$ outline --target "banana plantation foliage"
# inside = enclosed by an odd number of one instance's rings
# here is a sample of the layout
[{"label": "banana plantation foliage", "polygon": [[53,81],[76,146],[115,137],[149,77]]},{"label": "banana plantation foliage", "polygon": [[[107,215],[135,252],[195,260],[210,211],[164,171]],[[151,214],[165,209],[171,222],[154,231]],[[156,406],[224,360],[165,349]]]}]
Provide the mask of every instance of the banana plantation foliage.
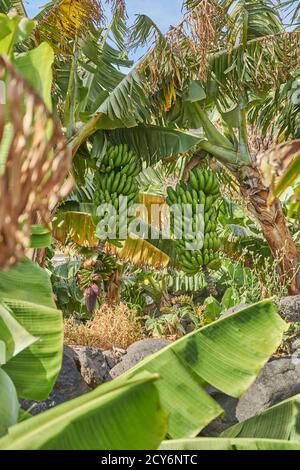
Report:
[{"label": "banana plantation foliage", "polygon": [[300,386],[300,6],[298,0],[183,0],[182,20],[165,32],[139,8],[133,22],[126,9],[126,0],[52,0],[31,19],[22,0],[0,0],[0,450],[155,450],[158,455],[168,452],[211,450],[300,450],[299,418]]}]

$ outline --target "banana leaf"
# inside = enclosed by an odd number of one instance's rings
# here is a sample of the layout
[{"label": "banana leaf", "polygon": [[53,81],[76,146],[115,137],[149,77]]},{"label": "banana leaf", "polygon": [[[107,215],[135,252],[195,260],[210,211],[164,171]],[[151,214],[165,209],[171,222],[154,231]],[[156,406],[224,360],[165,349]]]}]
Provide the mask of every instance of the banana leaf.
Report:
[{"label": "banana leaf", "polygon": [[52,242],[52,236],[50,230],[43,225],[41,224],[35,224],[37,225],[32,225],[31,230],[30,248],[43,248],[50,247]]},{"label": "banana leaf", "polygon": [[141,125],[129,129],[119,128],[111,131],[109,137],[113,144],[126,143],[133,149],[141,161],[146,161],[148,165],[152,165],[164,158],[176,156],[189,151],[194,146],[198,144],[204,139],[202,135],[196,132],[186,131],[151,125]]},{"label": "banana leaf", "polygon": [[139,364],[124,375],[131,378],[142,371],[160,374],[161,380],[157,383],[163,407],[169,412],[169,424],[168,433],[173,438],[195,437],[209,422],[223,413],[223,409],[205,390],[205,386],[209,384],[229,395],[235,397],[241,396],[251,385],[266,362],[279,345],[287,325],[280,317],[271,301],[262,301],[223,318],[186,336],[150,357],[145,359]]},{"label": "banana leaf", "polygon": [[[300,163],[300,152],[293,160],[288,167],[279,180],[276,184],[272,196],[271,194],[270,200],[271,200],[276,197],[280,197],[287,189],[287,188],[291,187],[298,178],[299,177]],[[299,192],[299,185],[297,185],[297,189]]]},{"label": "banana leaf", "polygon": [[[2,315],[11,315],[15,321],[14,326],[12,320],[8,326],[15,342],[14,349],[7,339],[7,355],[12,356],[2,369],[8,374],[13,381],[19,396],[28,399],[42,400],[47,398],[53,387],[61,367],[63,343],[63,325],[61,312],[56,309],[53,297],[50,279],[46,272],[35,264],[28,260],[25,260],[6,272],[0,271],[0,300],[2,307]],[[29,344],[35,340],[33,344],[21,351],[20,342],[22,338]],[[28,332],[31,337],[27,338],[22,328]]]},{"label": "banana leaf", "polygon": [[109,382],[99,387],[92,392],[58,406],[41,414],[26,420],[10,428],[8,435],[0,439],[0,449],[11,450],[94,450],[123,450],[156,449],[166,434],[167,424],[167,417],[160,404],[159,394],[153,382],[159,377],[147,373],[143,373],[128,381],[121,380]]},{"label": "banana leaf", "polygon": [[80,246],[85,247],[97,247],[99,244],[99,238],[96,237],[96,228],[94,224],[90,213],[85,212],[71,211],[67,211],[62,214],[63,218],[59,217],[59,218],[53,221],[53,225],[54,229],[53,236],[62,243],[66,243],[67,240],[72,240]]},{"label": "banana leaf", "polygon": [[[255,416],[233,426],[222,433],[222,437],[237,438],[250,438],[254,437],[260,439],[264,438],[271,439],[295,441],[300,441],[300,393],[278,404]],[[300,442],[298,444],[300,447]]]},{"label": "banana leaf", "polygon": [[19,55],[14,61],[14,64],[25,79],[32,85],[34,89],[44,101],[50,111],[52,108],[52,100],[51,96],[52,78],[53,73],[52,70],[52,66],[54,59],[54,54],[50,45],[45,42],[43,42],[36,48]]},{"label": "banana leaf", "polygon": [[16,391],[13,383],[7,374],[0,368],[0,436],[1,436],[7,433],[9,427],[13,425],[18,422],[19,408],[20,408],[18,399]]},{"label": "banana leaf", "polygon": [[188,439],[164,441],[160,446],[160,450],[239,450],[237,451],[246,450],[300,450],[300,443],[298,442],[280,440],[266,439],[250,439],[210,438],[199,438],[197,439]]},{"label": "banana leaf", "polygon": [[12,358],[37,341],[38,339],[30,335],[14,317],[11,310],[4,304],[0,302],[0,366],[5,364]]},{"label": "banana leaf", "polygon": [[220,437],[214,438],[203,438],[174,440],[164,441],[159,448],[162,450],[260,450],[300,450],[300,393],[278,404],[255,416],[233,426],[222,433]]}]

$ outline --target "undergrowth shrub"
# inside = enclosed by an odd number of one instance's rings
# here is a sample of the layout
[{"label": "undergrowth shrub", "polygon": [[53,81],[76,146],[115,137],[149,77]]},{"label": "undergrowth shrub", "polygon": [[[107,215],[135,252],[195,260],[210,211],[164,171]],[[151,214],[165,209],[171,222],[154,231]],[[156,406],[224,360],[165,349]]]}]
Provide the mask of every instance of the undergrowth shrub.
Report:
[{"label": "undergrowth shrub", "polygon": [[112,349],[113,347],[126,348],[134,342],[143,338],[143,328],[138,318],[138,311],[131,309],[126,305],[121,303],[118,305],[113,305],[103,304],[95,313],[92,319],[85,322],[81,322],[72,317],[65,320],[64,328],[65,332],[65,343],[74,346],[84,346],[95,347],[103,349]]}]

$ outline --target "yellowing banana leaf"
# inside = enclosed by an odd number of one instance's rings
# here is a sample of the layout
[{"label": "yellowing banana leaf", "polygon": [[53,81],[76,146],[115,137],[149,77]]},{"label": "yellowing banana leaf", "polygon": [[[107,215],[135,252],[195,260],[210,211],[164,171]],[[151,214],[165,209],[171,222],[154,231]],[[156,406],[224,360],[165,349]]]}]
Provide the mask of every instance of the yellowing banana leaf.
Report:
[{"label": "yellowing banana leaf", "polygon": [[98,2],[93,0],[62,0],[58,1],[52,0],[44,8],[35,18],[38,22],[35,32],[38,33],[39,41],[43,40],[47,41],[58,55],[73,55],[73,42],[83,34],[94,23],[98,22],[101,17],[101,8]]},{"label": "yellowing banana leaf", "polygon": [[10,428],[8,435],[0,439],[0,449],[4,450],[94,450],[125,450],[156,449],[166,434],[167,426],[167,417],[161,406],[157,389],[153,382],[159,377],[144,373],[128,381],[121,380],[108,382],[92,392],[58,406],[41,414],[24,421]]},{"label": "yellowing banana leaf", "polygon": [[[68,240],[72,240],[80,246],[89,247],[93,248],[99,245],[99,239],[95,234],[95,226],[93,223],[91,215],[87,213],[77,212],[71,212],[63,213],[63,219],[59,222],[53,222],[54,231],[53,236],[63,244]],[[158,268],[166,267],[169,263],[169,256],[145,240],[128,238],[126,241],[122,242],[122,248],[118,248],[110,243],[108,250],[113,253],[121,259],[137,265],[146,265]]]},{"label": "yellowing banana leaf", "polygon": [[[63,325],[61,312],[56,309],[49,277],[45,271],[27,259],[5,272],[0,271],[0,302],[7,309],[6,313],[11,312],[17,322],[37,341],[10,359],[3,368],[13,381],[16,387],[19,396],[23,398],[41,400],[46,399],[51,391],[61,367],[63,343]],[[19,335],[21,330],[10,332]],[[17,347],[18,343],[18,337],[15,337]],[[11,346],[8,353],[12,354]]]},{"label": "yellowing banana leaf", "polygon": [[237,312],[198,330],[186,336],[150,357],[125,374],[130,379],[142,371],[159,374],[161,378],[157,383],[163,407],[169,412],[169,425],[168,434],[174,438],[194,437],[212,420],[224,412],[222,408],[207,393],[204,388],[206,384],[212,385],[219,390],[231,396],[238,397],[245,392],[253,382],[261,369],[279,345],[287,325],[280,317],[271,301],[262,301]]},{"label": "yellowing banana leaf", "polygon": [[63,212],[63,219],[55,220],[53,222],[53,236],[62,243],[66,243],[69,239],[73,241],[80,246],[93,248],[99,245],[99,239],[96,237],[95,232],[96,228],[89,213],[81,212],[69,211],[71,212]]},{"label": "yellowing banana leaf", "polygon": [[207,438],[170,440],[164,441],[161,445],[159,449],[168,451],[169,450],[239,450],[237,451],[246,450],[300,450],[300,443],[298,442],[280,440],[264,439],[240,439],[220,438]]},{"label": "yellowing banana leaf", "polygon": [[291,441],[298,441],[298,445],[300,446],[300,393],[278,404],[255,416],[233,426],[222,433],[222,437],[237,438],[258,438],[279,439]]},{"label": "yellowing banana leaf", "polygon": [[118,248],[113,246],[109,249],[114,253],[121,259],[129,262],[135,265],[140,266],[150,266],[154,268],[161,269],[168,266],[170,260],[169,256],[154,246],[150,243],[148,241],[136,238],[128,238],[123,244],[123,248]]},{"label": "yellowing banana leaf", "polygon": [[139,203],[145,206],[147,213],[148,217],[145,217],[143,211],[138,212],[136,217],[140,217],[143,220],[148,224],[160,230],[165,227],[166,221],[165,214],[161,210],[161,206],[165,204],[165,197],[157,195],[146,193],[139,193]]}]

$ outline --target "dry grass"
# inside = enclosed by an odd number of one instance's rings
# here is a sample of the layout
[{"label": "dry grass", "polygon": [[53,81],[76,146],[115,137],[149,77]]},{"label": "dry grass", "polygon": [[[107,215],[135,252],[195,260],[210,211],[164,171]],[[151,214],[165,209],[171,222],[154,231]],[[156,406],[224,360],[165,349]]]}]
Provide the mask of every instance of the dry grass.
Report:
[{"label": "dry grass", "polygon": [[130,344],[143,338],[143,330],[142,326],[138,320],[138,315],[136,311],[127,307],[126,305],[122,303],[118,305],[109,305],[105,304],[94,314],[93,319],[85,323],[79,322],[73,318],[65,319],[65,343],[74,346],[86,346],[95,347],[103,349],[111,349],[115,347],[126,349]]}]

